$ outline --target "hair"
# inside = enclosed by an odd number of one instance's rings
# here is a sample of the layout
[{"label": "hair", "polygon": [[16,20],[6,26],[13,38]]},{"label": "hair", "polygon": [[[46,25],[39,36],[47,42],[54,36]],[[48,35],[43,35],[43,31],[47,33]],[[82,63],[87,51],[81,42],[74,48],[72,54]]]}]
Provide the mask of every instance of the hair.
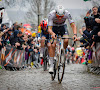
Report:
[{"label": "hair", "polygon": [[20,29],[18,28],[22,28],[18,25],[16,27],[18,31]]},{"label": "hair", "polygon": [[20,30],[18,34],[22,34],[22,32]]},{"label": "hair", "polygon": [[7,26],[5,24],[1,24],[1,27]]},{"label": "hair", "polygon": [[97,8],[98,10],[98,7],[97,6],[93,6],[92,10],[93,8]]},{"label": "hair", "polygon": [[28,38],[33,37],[30,35],[28,35]]}]

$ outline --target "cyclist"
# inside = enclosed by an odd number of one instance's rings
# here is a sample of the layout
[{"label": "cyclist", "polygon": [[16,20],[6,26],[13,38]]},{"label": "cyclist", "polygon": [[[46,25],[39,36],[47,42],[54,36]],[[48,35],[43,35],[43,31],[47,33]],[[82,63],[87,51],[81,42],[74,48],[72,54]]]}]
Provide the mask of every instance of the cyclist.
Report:
[{"label": "cyclist", "polygon": [[[73,20],[72,19],[72,18],[69,12],[66,10],[65,9],[63,6],[59,5],[58,5],[55,10],[54,10],[49,13],[48,20],[48,32],[52,35],[50,36],[54,39],[56,39],[56,36],[54,35],[58,34],[59,31],[60,33],[60,35],[64,37],[68,38],[68,34],[69,36],[66,23],[65,22],[67,18],[70,24],[74,34],[73,39],[74,37],[76,41],[77,33],[76,26]],[[49,48],[48,46],[49,51],[50,61],[49,60],[50,65],[49,72],[51,75],[53,72],[53,61],[55,54],[56,41],[55,40],[53,44],[48,43],[50,44],[48,44]],[[64,42],[64,47],[66,50],[68,43],[68,39],[65,39]]]},{"label": "cyclist", "polygon": [[44,47],[45,43],[45,39],[49,39],[48,27],[47,22],[46,20],[42,20],[40,24],[41,30],[41,44],[40,57],[42,58],[43,57],[43,53],[45,46]]},{"label": "cyclist", "polygon": [[71,46],[69,44],[66,49],[66,54],[67,64],[71,63],[70,62],[71,54]]},{"label": "cyclist", "polygon": [[77,47],[75,51],[78,56],[77,58],[77,62],[80,63],[81,63],[82,57],[83,52],[81,47],[78,45],[77,46]]},{"label": "cyclist", "polygon": [[74,58],[75,54],[74,56],[75,50],[75,48],[73,47],[71,48],[72,52],[72,62],[74,65]]}]

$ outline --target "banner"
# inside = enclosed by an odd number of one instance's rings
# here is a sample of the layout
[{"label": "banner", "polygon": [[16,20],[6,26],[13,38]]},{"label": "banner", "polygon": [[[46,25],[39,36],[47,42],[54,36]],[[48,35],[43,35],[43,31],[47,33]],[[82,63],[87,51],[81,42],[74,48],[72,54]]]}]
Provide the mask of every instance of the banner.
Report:
[{"label": "banner", "polygon": [[15,67],[22,67],[24,65],[25,55],[25,51],[23,50],[19,50],[14,47],[9,47],[9,46],[5,48],[2,48],[1,53],[0,51],[1,55],[0,53],[1,60],[2,61],[0,61],[2,66],[6,66]]}]

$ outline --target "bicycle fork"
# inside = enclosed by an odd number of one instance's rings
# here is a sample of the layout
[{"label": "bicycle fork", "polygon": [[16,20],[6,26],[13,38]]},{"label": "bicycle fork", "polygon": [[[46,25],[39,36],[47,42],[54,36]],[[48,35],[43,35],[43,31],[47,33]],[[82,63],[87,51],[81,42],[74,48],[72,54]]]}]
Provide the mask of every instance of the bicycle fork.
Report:
[{"label": "bicycle fork", "polygon": [[[58,57],[59,55],[58,60],[59,64],[61,64],[61,58],[62,56],[61,57],[63,51],[65,56],[64,44],[63,46],[64,42],[64,41],[65,40],[61,39],[61,45],[59,53]],[[64,61],[64,58],[63,59]],[[58,64],[58,66],[59,66],[59,65]]]}]

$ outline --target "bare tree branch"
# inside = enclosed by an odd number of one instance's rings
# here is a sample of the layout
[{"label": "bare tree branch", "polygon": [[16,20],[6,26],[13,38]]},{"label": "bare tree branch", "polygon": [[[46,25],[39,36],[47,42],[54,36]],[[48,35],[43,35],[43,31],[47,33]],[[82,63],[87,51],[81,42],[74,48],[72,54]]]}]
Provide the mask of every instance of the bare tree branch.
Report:
[{"label": "bare tree branch", "polygon": [[92,0],[92,5],[95,6],[100,6],[100,0]]},{"label": "bare tree branch", "polygon": [[[43,18],[47,18],[49,12],[55,7],[55,3],[51,0],[30,0],[29,4],[30,6],[30,8],[28,12],[26,13],[32,12],[31,15],[32,13],[31,17],[31,21],[34,17],[34,19],[36,22],[33,21],[34,23],[38,22],[37,19],[38,21],[39,19],[39,23],[42,18],[43,16]],[[28,19],[30,19],[29,17]]]}]

